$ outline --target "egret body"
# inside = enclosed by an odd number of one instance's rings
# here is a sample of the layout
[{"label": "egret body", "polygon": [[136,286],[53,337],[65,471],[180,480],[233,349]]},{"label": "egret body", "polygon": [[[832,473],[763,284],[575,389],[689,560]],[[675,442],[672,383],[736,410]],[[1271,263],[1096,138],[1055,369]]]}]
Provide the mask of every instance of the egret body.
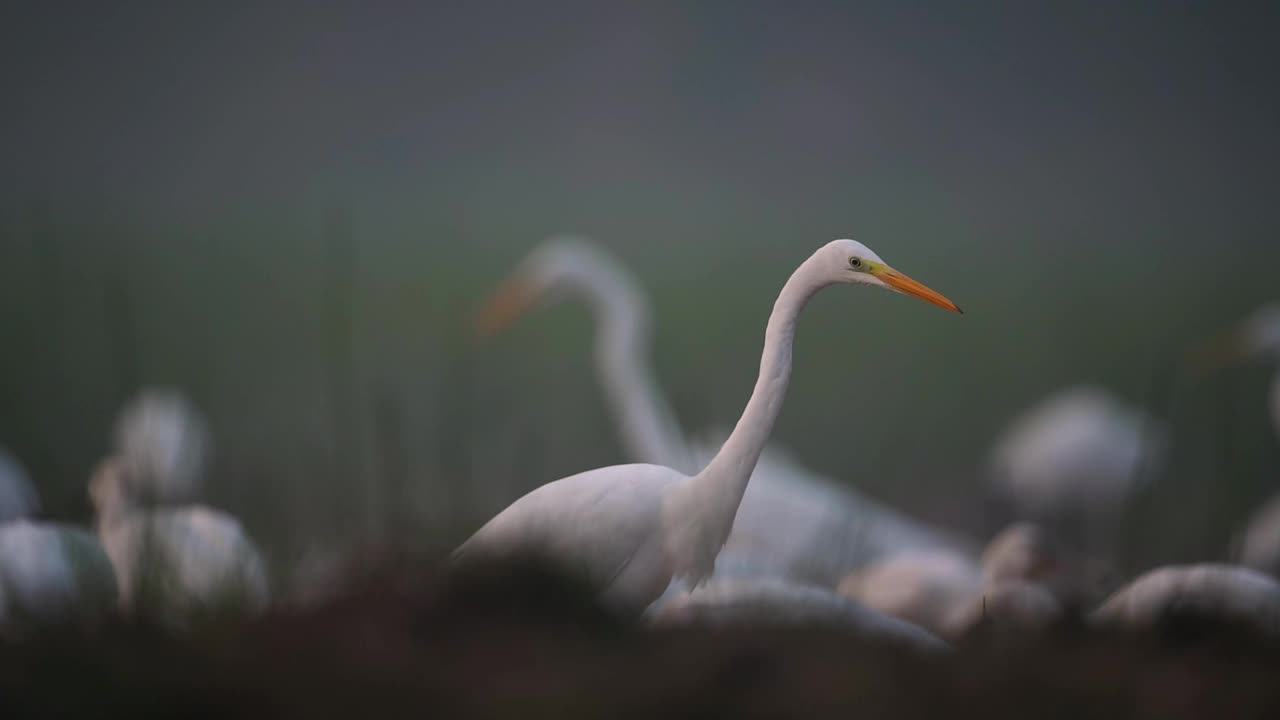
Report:
[{"label": "egret body", "polygon": [[505,552],[538,551],[581,571],[602,589],[604,599],[639,612],[665,590],[674,577],[695,585],[712,574],[716,557],[728,537],[747,484],[780,411],[790,377],[794,334],[800,312],[816,291],[833,284],[863,284],[910,294],[958,313],[959,309],[944,297],[890,268],[873,251],[853,240],[836,240],[820,248],[791,275],[779,294],[767,324],[759,374],[746,408],[723,446],[706,467],[692,477],[662,464],[629,464],[596,469],[555,481],[530,492],[493,518],[455,552],[455,559]]}]

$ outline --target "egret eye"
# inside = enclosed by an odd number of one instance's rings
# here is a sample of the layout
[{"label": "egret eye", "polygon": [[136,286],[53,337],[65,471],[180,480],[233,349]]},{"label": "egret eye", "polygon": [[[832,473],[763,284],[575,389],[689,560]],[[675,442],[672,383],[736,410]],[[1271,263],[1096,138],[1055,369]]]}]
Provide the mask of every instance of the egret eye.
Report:
[{"label": "egret eye", "polygon": [[863,261],[857,257],[851,257],[849,260],[849,264],[851,268],[856,269],[861,269],[863,265]]}]

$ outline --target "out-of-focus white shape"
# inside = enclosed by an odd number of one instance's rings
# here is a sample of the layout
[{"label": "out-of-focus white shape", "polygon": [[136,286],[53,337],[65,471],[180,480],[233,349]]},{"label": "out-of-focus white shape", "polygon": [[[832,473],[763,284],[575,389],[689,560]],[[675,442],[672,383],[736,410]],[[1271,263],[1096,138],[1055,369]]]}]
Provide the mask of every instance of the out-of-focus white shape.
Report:
[{"label": "out-of-focus white shape", "polygon": [[898,553],[848,575],[839,585],[838,592],[873,609],[913,622],[944,637],[955,637],[983,622],[999,627],[1038,629],[1055,622],[1063,613],[1062,603],[1055,591],[1067,587],[1060,549],[1036,526],[1017,523],[996,536],[983,552],[981,566],[968,555],[951,550],[933,550]]},{"label": "out-of-focus white shape", "polygon": [[[595,322],[595,357],[597,374],[626,452],[634,461],[668,466],[689,474],[707,465],[721,448],[729,433],[723,430],[691,448],[652,373],[649,359],[650,313],[647,299],[635,278],[607,252],[584,239],[560,237],[536,247],[490,299],[481,315],[481,330],[488,334],[502,329],[539,301],[561,297],[579,300],[592,309]],[[774,443],[762,451],[715,569],[717,577],[726,572],[778,576],[832,588],[851,570],[879,557],[905,550],[956,545],[954,540],[865,496],[806,469]]]},{"label": "out-of-focus white shape", "polygon": [[894,555],[851,574],[839,584],[838,593],[873,609],[902,619],[938,633],[948,632],[953,614],[981,592],[983,587],[982,570],[969,558],[949,550],[904,552]]},{"label": "out-of-focus white shape", "polygon": [[1017,418],[995,446],[991,459],[993,489],[1011,501],[1020,517],[1044,521],[1097,513],[1107,515],[1117,513],[1139,488],[1139,484],[1152,473],[1146,464],[1160,459],[1165,443],[1164,426],[1093,386],[1078,386],[1056,393]]},{"label": "out-of-focus white shape", "polygon": [[650,621],[657,626],[758,627],[797,627],[814,626],[842,630],[864,638],[889,642],[923,650],[934,651],[948,649],[946,644],[924,629],[905,621],[870,609],[823,588],[790,583],[778,578],[752,577],[748,578],[714,578],[690,592],[681,592],[650,614]]},{"label": "out-of-focus white shape", "polygon": [[8,621],[46,623],[79,619],[90,620],[102,616],[115,605],[117,590],[110,562],[96,539],[85,531],[64,525],[17,520],[0,526],[0,593],[6,600]]},{"label": "out-of-focus white shape", "polygon": [[[639,613],[663,593],[674,577],[686,580],[695,587],[713,573],[716,558],[728,537],[749,480],[781,408],[791,374],[794,333],[799,314],[816,292],[832,284],[855,284],[889,288],[956,310],[946,299],[883,265],[883,261],[863,244],[842,238],[825,244],[801,264],[782,287],[768,321],[756,385],[735,428],[717,454],[703,470],[692,477],[668,467],[642,464],[622,465],[593,470],[549,483],[522,497],[486,524],[455,553],[455,558],[513,551],[541,551],[585,574],[603,589],[605,598]],[[513,313],[510,289],[485,314],[485,326],[494,326]]]},{"label": "out-of-focus white shape", "polygon": [[1006,528],[989,541],[981,556],[983,574],[988,583],[1014,579],[1039,580],[1057,573],[1060,569],[1062,550],[1042,528],[1031,523],[1019,522]]},{"label": "out-of-focus white shape", "polygon": [[1241,563],[1251,568],[1276,576],[1280,575],[1280,496],[1275,496],[1268,500],[1258,512],[1251,519],[1241,538],[1239,559]]},{"label": "out-of-focus white shape", "polygon": [[1025,632],[1043,630],[1060,621],[1064,614],[1064,609],[1058,597],[1042,584],[1015,579],[990,582],[979,593],[963,601],[945,617],[943,635],[950,637],[960,636],[976,628],[985,627]]},{"label": "out-of-focus white shape", "polygon": [[25,470],[19,462],[3,448],[0,448],[0,523],[6,522],[33,514],[39,510],[39,501],[33,486]]},{"label": "out-of-focus white shape", "polygon": [[188,501],[198,496],[202,488],[210,447],[210,436],[206,421],[198,411],[180,391],[166,388],[149,388],[140,392],[125,405],[116,421],[115,436],[117,455],[124,463],[130,493],[139,497],[166,502]]},{"label": "out-of-focus white shape", "polygon": [[1248,568],[1217,564],[1162,567],[1148,572],[1117,592],[1092,614],[1091,621],[1099,625],[1139,629],[1155,627],[1172,615],[1191,616],[1246,627],[1271,636],[1280,634],[1280,585],[1272,578]]},{"label": "out-of-focus white shape", "polygon": [[123,609],[155,608],[164,619],[180,622],[196,613],[227,608],[243,612],[257,612],[265,608],[269,599],[267,572],[261,554],[234,517],[202,505],[149,510],[136,506],[126,489],[124,464],[114,457],[99,465],[90,483],[90,492],[97,514],[98,534],[115,571]]}]

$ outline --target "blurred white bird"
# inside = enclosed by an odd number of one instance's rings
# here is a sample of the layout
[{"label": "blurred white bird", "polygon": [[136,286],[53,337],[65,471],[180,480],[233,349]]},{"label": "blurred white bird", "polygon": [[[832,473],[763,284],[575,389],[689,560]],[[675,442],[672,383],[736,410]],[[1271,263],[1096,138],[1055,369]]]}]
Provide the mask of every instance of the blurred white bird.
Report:
[{"label": "blurred white bird", "polygon": [[1119,401],[1100,388],[1084,385],[1057,392],[1016,418],[995,445],[990,457],[990,476],[994,494],[1010,503],[1018,519],[1031,520],[1048,527],[1058,536],[1072,537],[1084,546],[1105,546],[1113,541],[1121,513],[1146,480],[1153,475],[1164,455],[1167,439],[1164,424]]},{"label": "blurred white bird", "polygon": [[234,517],[205,506],[142,508],[129,494],[125,471],[130,465],[112,456],[99,465],[90,482],[90,495],[97,513],[97,532],[115,571],[122,608],[157,613],[160,619],[180,624],[198,614],[227,610],[252,613],[263,610],[270,599],[266,566],[259,551]]},{"label": "blurred white bird", "polygon": [[148,388],[141,391],[126,404],[117,418],[115,429],[115,454],[127,465],[124,469],[129,495],[142,499],[164,502],[185,502],[198,497],[202,489],[210,448],[210,433],[204,418],[182,392],[169,388]]},{"label": "blurred white bird", "polygon": [[1150,629],[1172,620],[1189,619],[1215,622],[1247,629],[1273,638],[1280,637],[1280,582],[1248,568],[1216,564],[1162,567],[1144,574],[1111,596],[1089,619],[1098,626],[1134,629]]},{"label": "blurred white bird", "polygon": [[61,524],[19,519],[0,525],[0,595],[6,599],[6,613],[0,614],[7,622],[37,623],[44,624],[79,621],[90,622],[102,618],[116,605],[117,589],[111,564],[96,538],[85,530]]},{"label": "blurred white bird", "polygon": [[18,461],[0,446],[0,523],[31,515],[39,511],[39,501],[34,488],[26,472]]},{"label": "blurred white bird", "polygon": [[[455,558],[536,550],[581,571],[601,588],[605,599],[638,613],[663,592],[674,578],[685,579],[693,587],[712,573],[717,556],[728,537],[743,494],[782,404],[790,377],[794,331],[800,312],[815,292],[831,284],[859,284],[895,290],[958,312],[958,308],[944,297],[888,267],[875,253],[853,240],[836,240],[822,247],[798,267],[781,290],[768,321],[758,380],[742,417],[715,458],[693,478],[667,466],[640,464],[614,466],[590,471],[546,484],[522,497],[490,521],[456,551]],[[484,323],[495,327],[525,303],[523,285],[509,285],[490,306]]]},{"label": "blurred white bird", "polygon": [[898,553],[853,572],[840,583],[837,589],[839,594],[880,612],[897,617],[940,634],[949,633],[952,627],[952,617],[983,591],[982,571],[968,556],[948,550],[929,550]]},{"label": "blurred white bird", "polygon": [[1054,590],[1073,587],[1064,577],[1066,570],[1061,550],[1038,527],[1017,523],[996,536],[986,547],[979,564],[969,555],[949,550],[901,552],[850,574],[839,584],[838,592],[873,609],[912,622],[945,637],[958,637],[982,622],[1020,629],[1034,629],[1046,626],[1063,616],[1063,602]]},{"label": "blurred white bird", "polygon": [[[706,466],[725,443],[727,432],[690,447],[652,372],[649,354],[651,326],[648,300],[633,275],[600,247],[577,237],[557,237],[538,246],[501,286],[480,313],[480,331],[486,335],[498,332],[541,301],[563,298],[580,300],[590,308],[594,317],[596,371],[625,451],[632,461],[664,465],[689,474]],[[833,588],[846,573],[871,559],[907,549],[955,545],[958,541],[912,520],[863,495],[808,470],[775,444],[768,444],[761,453],[716,566],[716,573],[773,575]]]},{"label": "blurred white bird", "polygon": [[96,620],[114,605],[117,591],[110,563],[96,539],[84,530],[60,523],[37,522],[29,518],[39,507],[38,497],[25,471],[16,459],[0,449],[0,540],[0,604],[4,605],[0,623],[43,623]]},{"label": "blurred white bird", "polygon": [[823,588],[792,583],[778,578],[751,577],[747,578],[714,578],[690,592],[680,592],[649,615],[650,624],[661,627],[693,626],[714,628],[747,627],[815,627],[847,632],[861,639],[884,642],[925,651],[939,651],[949,648],[944,642],[919,626],[865,607]]}]

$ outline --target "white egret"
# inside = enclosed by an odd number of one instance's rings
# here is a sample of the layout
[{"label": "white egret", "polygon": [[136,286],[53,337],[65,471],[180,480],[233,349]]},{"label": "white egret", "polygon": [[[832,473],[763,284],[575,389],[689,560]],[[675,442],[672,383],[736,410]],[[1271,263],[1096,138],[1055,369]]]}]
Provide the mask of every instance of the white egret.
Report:
[{"label": "white egret", "polygon": [[[540,301],[562,298],[581,300],[592,310],[595,330],[594,356],[596,371],[626,454],[635,462],[664,465],[688,474],[707,466],[723,443],[724,436],[690,446],[650,367],[651,324],[648,300],[635,277],[603,249],[581,238],[562,236],[546,241],[531,252],[486,304],[479,316],[479,330],[486,335],[500,331]],[[851,489],[843,487],[803,467],[774,443],[762,450],[717,564],[717,573],[774,575],[833,588],[846,573],[871,559],[907,549],[949,545],[952,540]]]},{"label": "white egret", "polygon": [[1163,457],[1166,433],[1161,423],[1096,387],[1083,384],[1055,393],[1016,418],[997,442],[990,456],[990,477],[995,495],[1010,502],[1017,517],[1046,525],[1062,536],[1082,535],[1074,539],[1086,546],[1111,543],[1121,513],[1155,468],[1154,463]]},{"label": "white egret", "polygon": [[7,622],[46,623],[80,620],[90,622],[102,617],[116,605],[117,589],[110,562],[96,538],[85,530],[62,524],[19,519],[0,525],[0,595],[7,599]]},{"label": "white egret", "polygon": [[954,609],[946,616],[941,634],[945,637],[959,637],[980,628],[986,628],[1024,632],[1045,630],[1064,618],[1065,610],[1059,598],[1044,585],[1023,580],[1013,579],[987,583],[979,594],[974,595]]},{"label": "white egret", "polygon": [[1144,574],[1114,594],[1090,616],[1091,622],[1099,626],[1138,629],[1154,628],[1169,620],[1191,618],[1244,627],[1273,638],[1280,637],[1280,583],[1268,576],[1247,568],[1217,564],[1162,567]]},{"label": "white egret", "polygon": [[768,321],[758,380],[742,416],[721,449],[705,468],[691,477],[669,467],[650,464],[619,465],[588,471],[543,485],[523,497],[493,518],[455,552],[455,558],[521,551],[539,551],[583,573],[601,588],[603,599],[639,613],[666,589],[674,576],[694,586],[712,573],[715,560],[728,536],[747,484],[781,407],[790,377],[794,332],[800,312],[817,290],[836,283],[871,285],[909,294],[958,313],[960,309],[941,295],[895,271],[861,243],[845,239],[827,243],[796,269],[780,292]]},{"label": "white egret", "polygon": [[144,509],[129,493],[124,461],[113,457],[101,462],[90,482],[90,495],[97,513],[97,532],[116,573],[121,605],[124,609],[154,608],[164,620],[180,623],[195,614],[226,609],[252,613],[264,609],[269,599],[266,567],[261,554],[236,519],[222,512],[201,505]]},{"label": "white egret", "polygon": [[982,570],[966,555],[944,549],[902,552],[873,563],[850,574],[837,586],[838,593],[873,609],[902,619],[938,633],[945,633],[950,629],[952,615],[981,593],[983,586]]},{"label": "white egret", "polygon": [[776,578],[751,577],[747,578],[714,578],[691,591],[679,593],[650,614],[650,624],[662,627],[694,626],[715,628],[730,627],[820,627],[846,631],[860,638],[882,641],[928,651],[945,650],[947,645],[925,629],[906,621],[870,609],[824,588],[793,583]]},{"label": "white egret", "polygon": [[910,621],[945,637],[958,636],[985,619],[993,624],[1030,629],[1042,627],[1063,615],[1062,603],[1055,591],[1070,587],[1063,579],[1062,551],[1038,528],[1028,524],[1018,524],[1004,530],[989,542],[978,564],[969,556],[949,549],[898,553],[850,574],[839,585],[838,592],[873,609]]},{"label": "white egret", "polygon": [[38,522],[30,518],[39,508],[38,497],[25,471],[17,460],[0,449],[0,559],[0,595],[6,608],[0,615],[0,621],[29,623],[96,619],[114,605],[117,591],[110,563],[97,540],[89,532],[61,523]]}]

